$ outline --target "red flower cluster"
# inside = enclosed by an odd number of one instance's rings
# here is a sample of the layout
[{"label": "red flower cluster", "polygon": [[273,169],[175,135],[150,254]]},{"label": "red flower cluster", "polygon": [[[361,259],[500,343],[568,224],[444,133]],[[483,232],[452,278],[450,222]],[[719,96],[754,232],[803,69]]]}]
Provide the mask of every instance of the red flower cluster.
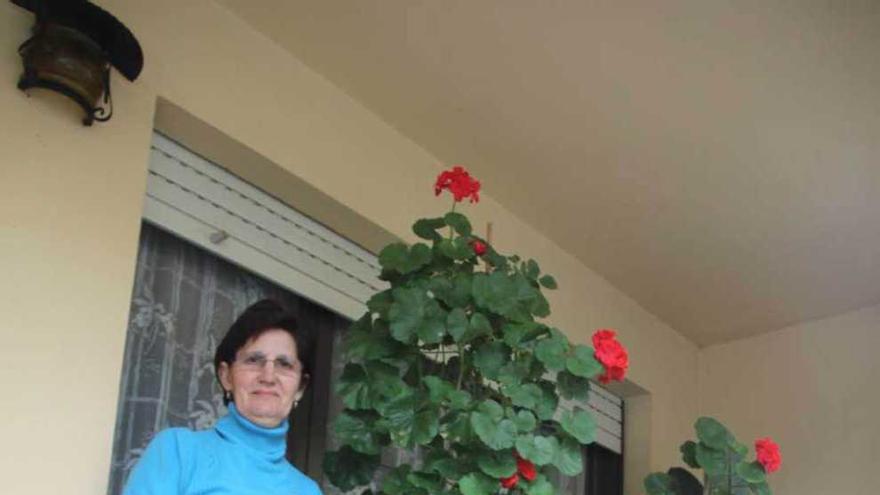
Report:
[{"label": "red flower cluster", "polygon": [[518,452],[514,452],[517,466],[517,472],[508,477],[501,479],[501,485],[503,488],[510,489],[516,486],[519,480],[520,476],[531,483],[537,476],[537,471],[533,463],[519,456]]},{"label": "red flower cluster", "polygon": [[474,252],[477,256],[481,256],[485,254],[487,250],[487,245],[479,240],[474,240],[472,243],[472,247]]},{"label": "red flower cluster", "polygon": [[599,381],[604,384],[614,380],[618,381],[623,380],[629,364],[627,350],[615,339],[616,331],[608,329],[600,329],[595,332],[592,338],[594,349],[594,355],[596,359],[605,369],[604,373],[599,377]]},{"label": "red flower cluster", "polygon": [[437,178],[434,189],[435,195],[439,195],[443,189],[447,189],[453,194],[455,202],[460,202],[465,198],[469,197],[471,203],[475,203],[479,201],[480,182],[471,177],[465,169],[460,166],[456,166],[451,170],[443,171]]},{"label": "red flower cluster", "polygon": [[771,473],[777,471],[782,463],[781,455],[779,451],[779,447],[770,437],[755,440],[755,448],[758,462],[762,465],[767,473]]}]

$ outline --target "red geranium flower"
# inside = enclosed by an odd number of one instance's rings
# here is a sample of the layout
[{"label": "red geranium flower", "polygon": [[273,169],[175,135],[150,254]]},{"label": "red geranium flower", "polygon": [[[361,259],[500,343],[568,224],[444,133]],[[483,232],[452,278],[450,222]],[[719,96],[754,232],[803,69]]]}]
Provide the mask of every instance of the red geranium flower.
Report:
[{"label": "red geranium flower", "polygon": [[474,240],[472,243],[472,247],[474,252],[477,256],[481,256],[485,254],[487,250],[486,244],[478,240]]},{"label": "red geranium flower", "polygon": [[781,464],[782,459],[779,451],[779,447],[770,437],[755,440],[755,448],[758,462],[762,465],[767,473],[771,473],[777,471]]},{"label": "red geranium flower", "polygon": [[443,171],[437,178],[434,189],[435,195],[439,195],[443,189],[447,189],[453,194],[455,202],[460,202],[465,198],[469,197],[471,203],[475,203],[479,201],[480,182],[471,177],[469,173],[461,166],[456,166],[451,170]]},{"label": "red geranium flower", "polygon": [[605,369],[604,373],[599,378],[600,383],[608,383],[613,380],[619,381],[623,379],[628,367],[628,354],[625,348],[615,339],[616,331],[608,329],[600,329],[594,333],[592,338],[594,349],[594,356]]},{"label": "red geranium flower", "polygon": [[523,478],[530,482],[534,480],[537,474],[536,468],[532,462],[517,456],[517,471],[520,476],[521,474]]},{"label": "red geranium flower", "polygon": [[508,489],[515,487],[518,482],[519,478],[518,474],[514,472],[514,474],[510,476],[505,478],[501,478],[501,487]]}]

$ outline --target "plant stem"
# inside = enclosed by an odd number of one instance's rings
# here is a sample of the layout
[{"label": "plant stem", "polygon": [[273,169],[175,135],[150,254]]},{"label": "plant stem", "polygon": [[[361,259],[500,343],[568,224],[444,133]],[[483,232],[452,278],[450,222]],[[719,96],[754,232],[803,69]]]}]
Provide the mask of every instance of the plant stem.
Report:
[{"label": "plant stem", "polygon": [[465,369],[465,363],[463,353],[463,348],[461,343],[456,343],[458,349],[459,363],[459,372],[456,389],[461,390]]}]

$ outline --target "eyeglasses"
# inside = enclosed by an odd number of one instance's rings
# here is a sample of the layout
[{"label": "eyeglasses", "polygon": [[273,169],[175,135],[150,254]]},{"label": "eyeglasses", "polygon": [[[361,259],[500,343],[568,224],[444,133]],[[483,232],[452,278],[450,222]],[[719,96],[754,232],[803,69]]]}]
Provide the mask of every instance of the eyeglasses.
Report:
[{"label": "eyeglasses", "polygon": [[270,361],[274,364],[273,368],[276,373],[283,376],[294,376],[302,373],[302,364],[299,360],[292,361],[286,357],[278,357],[273,360],[269,360],[266,356],[261,353],[255,353],[246,356],[241,359],[237,360],[243,369],[253,372],[261,372]]}]

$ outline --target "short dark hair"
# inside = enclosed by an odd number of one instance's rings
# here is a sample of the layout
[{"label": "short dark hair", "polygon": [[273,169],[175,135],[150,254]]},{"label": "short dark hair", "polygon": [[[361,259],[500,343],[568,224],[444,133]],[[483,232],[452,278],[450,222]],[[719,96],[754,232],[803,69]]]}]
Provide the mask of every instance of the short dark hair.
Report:
[{"label": "short dark hair", "polygon": [[[220,383],[219,373],[220,364],[226,362],[230,367],[235,360],[237,352],[250,341],[257,338],[268,330],[279,329],[287,332],[294,340],[297,350],[297,357],[302,364],[304,376],[311,375],[311,345],[307,333],[299,330],[295,316],[278,302],[270,299],[265,299],[257,302],[245,309],[232,325],[216,349],[214,358],[215,376]],[[224,394],[224,402],[227,406],[229,401]]]}]

